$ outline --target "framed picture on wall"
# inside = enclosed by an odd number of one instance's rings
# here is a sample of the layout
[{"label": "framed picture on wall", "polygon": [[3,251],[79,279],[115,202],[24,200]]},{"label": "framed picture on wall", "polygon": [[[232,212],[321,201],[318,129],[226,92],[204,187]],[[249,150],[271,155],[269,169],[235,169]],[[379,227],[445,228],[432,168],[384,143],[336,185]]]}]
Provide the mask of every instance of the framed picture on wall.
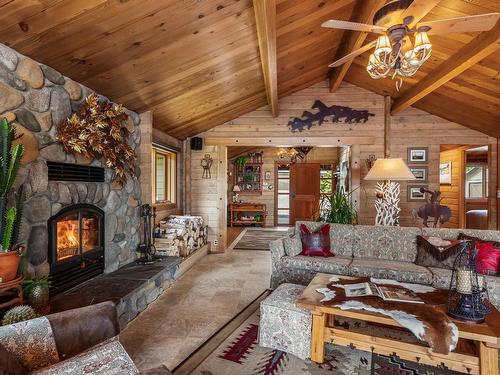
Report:
[{"label": "framed picture on wall", "polygon": [[408,164],[419,163],[427,163],[428,161],[428,148],[426,147],[409,147],[407,150],[407,160]]},{"label": "framed picture on wall", "polygon": [[452,162],[450,161],[446,161],[448,162],[440,163],[440,184],[442,184],[451,185],[452,179]]},{"label": "framed picture on wall", "polygon": [[265,174],[265,180],[270,180],[271,178],[271,173],[270,171],[266,171]]},{"label": "framed picture on wall", "polygon": [[421,192],[420,189],[423,188],[427,189],[428,187],[424,185],[419,185],[421,186],[415,185],[408,185],[407,190],[407,201],[412,202],[425,202],[426,198],[425,193]]},{"label": "framed picture on wall", "polygon": [[428,181],[428,168],[427,166],[415,167],[410,166],[409,168],[414,175],[416,179],[416,181],[424,183],[427,183]]}]

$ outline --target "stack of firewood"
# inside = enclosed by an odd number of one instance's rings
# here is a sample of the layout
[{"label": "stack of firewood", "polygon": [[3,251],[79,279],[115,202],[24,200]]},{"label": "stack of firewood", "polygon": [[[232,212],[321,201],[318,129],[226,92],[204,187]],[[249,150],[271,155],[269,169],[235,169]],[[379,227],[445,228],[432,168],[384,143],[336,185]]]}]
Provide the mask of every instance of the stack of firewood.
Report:
[{"label": "stack of firewood", "polygon": [[162,255],[188,257],[193,252],[206,244],[208,237],[208,226],[203,224],[203,218],[199,216],[179,216],[173,215],[164,220],[160,221],[155,231],[155,246],[158,254]]}]

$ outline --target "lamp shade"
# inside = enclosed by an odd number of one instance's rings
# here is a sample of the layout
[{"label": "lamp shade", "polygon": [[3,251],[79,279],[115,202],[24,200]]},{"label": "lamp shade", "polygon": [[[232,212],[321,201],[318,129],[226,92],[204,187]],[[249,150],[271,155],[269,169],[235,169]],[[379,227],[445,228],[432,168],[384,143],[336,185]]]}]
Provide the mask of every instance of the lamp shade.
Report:
[{"label": "lamp shade", "polygon": [[232,190],[234,192],[240,192],[241,190],[238,184],[234,185],[234,186]]},{"label": "lamp shade", "polygon": [[402,181],[404,180],[408,181],[417,179],[415,177],[406,164],[401,158],[384,158],[380,159],[377,159],[365,177],[365,180],[398,180]]}]

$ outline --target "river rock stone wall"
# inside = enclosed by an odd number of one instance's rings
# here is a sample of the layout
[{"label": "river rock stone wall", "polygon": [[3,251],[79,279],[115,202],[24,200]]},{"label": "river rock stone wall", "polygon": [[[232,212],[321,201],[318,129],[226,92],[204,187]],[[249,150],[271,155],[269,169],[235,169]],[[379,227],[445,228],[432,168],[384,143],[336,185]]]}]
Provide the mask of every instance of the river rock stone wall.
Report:
[{"label": "river rock stone wall", "polygon": [[[57,71],[20,54],[0,43],[0,116],[5,117],[16,124],[18,134],[23,134],[19,141],[25,145],[26,151],[15,187],[25,183],[28,197],[25,207],[21,236],[23,241],[27,246],[27,266],[33,275],[40,276],[49,274],[48,255],[48,235],[47,220],[68,205],[79,203],[91,203],[101,208],[105,213],[105,272],[111,272],[132,261],[136,258],[135,250],[139,241],[139,203],[141,194],[139,181],[140,169],[137,165],[135,178],[129,178],[123,189],[111,181],[113,171],[106,169],[104,183],[96,183],[49,181],[46,161],[52,161],[99,166],[103,166],[99,160],[89,160],[64,153],[61,145],[55,142],[56,127],[64,119],[71,115],[92,90],[62,75]],[[140,143],[140,117],[134,112],[128,111],[129,118],[127,126],[131,133],[129,144],[137,151]]]}]

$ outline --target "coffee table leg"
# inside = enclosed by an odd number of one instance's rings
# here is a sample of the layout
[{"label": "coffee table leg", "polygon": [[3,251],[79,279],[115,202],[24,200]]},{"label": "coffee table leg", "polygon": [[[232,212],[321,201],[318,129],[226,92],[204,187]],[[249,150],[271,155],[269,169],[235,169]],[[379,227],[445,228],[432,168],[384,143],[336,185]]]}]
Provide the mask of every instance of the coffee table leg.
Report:
[{"label": "coffee table leg", "polygon": [[318,363],[324,363],[324,348],[325,344],[324,339],[324,333],[326,322],[326,314],[322,313],[313,313],[312,318],[312,326],[311,349],[311,361]]},{"label": "coffee table leg", "polygon": [[494,348],[487,347],[484,343],[480,342],[479,345],[480,375],[499,375],[498,360],[498,349]]}]

